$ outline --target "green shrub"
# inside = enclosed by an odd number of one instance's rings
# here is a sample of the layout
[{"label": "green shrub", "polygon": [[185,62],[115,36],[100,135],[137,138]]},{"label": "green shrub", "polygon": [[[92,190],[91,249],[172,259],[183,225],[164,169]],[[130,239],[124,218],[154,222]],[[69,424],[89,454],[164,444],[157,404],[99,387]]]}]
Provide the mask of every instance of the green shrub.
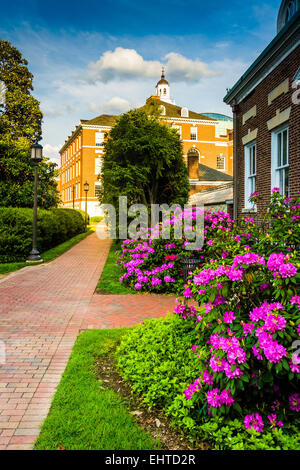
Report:
[{"label": "green shrub", "polygon": [[[24,261],[28,255],[31,249],[32,239],[32,229],[33,213],[32,209],[24,208],[0,207],[0,262],[4,263],[18,261]],[[78,211],[70,209],[55,209],[48,210],[38,210],[38,234],[37,239],[39,252],[43,252],[51,248],[84,231],[84,220],[82,216]]]},{"label": "green shrub", "polygon": [[150,406],[157,405],[164,407],[171,405],[176,397],[182,394],[194,373],[195,367],[194,354],[191,349],[196,339],[195,332],[181,318],[169,315],[165,318],[147,320],[144,324],[136,326],[124,339],[117,351],[118,366],[125,378],[131,382],[133,389],[142,394],[146,403]]},{"label": "green shrub", "polygon": [[[207,415],[203,418],[203,412],[195,401],[195,395],[188,401],[184,395],[184,391],[192,376],[199,376],[199,367],[200,361],[195,361],[195,354],[191,349],[196,342],[195,329],[188,322],[177,316],[169,316],[165,318],[148,320],[144,324],[136,326],[124,336],[116,354],[118,367],[123,377],[130,382],[133,390],[142,395],[145,403],[151,407],[159,407],[171,418],[174,425],[179,428],[189,437],[195,440],[208,442],[213,449],[222,450],[275,450],[300,449],[300,436],[296,424],[286,423],[283,429],[266,430],[262,435],[252,429],[245,429],[243,422],[239,419]],[[197,354],[200,358],[203,352],[197,348]],[[206,402],[202,407],[207,409]]]}]

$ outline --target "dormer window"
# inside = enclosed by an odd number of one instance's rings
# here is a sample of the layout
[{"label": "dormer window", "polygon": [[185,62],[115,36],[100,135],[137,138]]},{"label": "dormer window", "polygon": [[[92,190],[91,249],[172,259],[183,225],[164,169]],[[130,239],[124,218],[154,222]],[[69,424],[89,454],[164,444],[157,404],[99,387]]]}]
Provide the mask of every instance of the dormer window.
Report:
[{"label": "dormer window", "polygon": [[277,20],[277,33],[284,28],[285,25],[289,22],[299,9],[300,7],[300,0],[283,0],[280,7]]},{"label": "dormer window", "polygon": [[188,108],[184,107],[182,108],[181,109],[181,117],[188,117],[189,115],[189,113]]},{"label": "dormer window", "polygon": [[159,109],[161,115],[166,115],[166,110],[165,106],[161,105],[160,104]]},{"label": "dormer window", "polygon": [[288,3],[286,13],[286,17],[285,19],[286,23],[289,21],[296,12],[296,0],[293,0]]}]

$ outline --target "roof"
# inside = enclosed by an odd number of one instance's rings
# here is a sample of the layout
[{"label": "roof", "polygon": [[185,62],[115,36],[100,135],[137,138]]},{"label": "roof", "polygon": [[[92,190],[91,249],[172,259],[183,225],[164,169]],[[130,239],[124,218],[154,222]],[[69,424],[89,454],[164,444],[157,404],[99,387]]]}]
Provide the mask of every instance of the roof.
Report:
[{"label": "roof", "polygon": [[262,61],[272,50],[280,41],[288,30],[294,23],[299,25],[300,15],[300,9],[294,15],[285,25],[259,56],[252,64],[235,84],[228,92],[223,99],[225,103],[229,104],[236,95],[240,86],[242,85],[245,80],[251,73]]},{"label": "roof", "polygon": [[103,114],[90,120],[80,120],[81,124],[88,125],[92,125],[109,126],[113,126],[116,122],[119,117],[119,116]]},{"label": "roof", "polygon": [[160,79],[157,84],[156,87],[161,84],[164,84],[169,85],[169,82],[168,81],[164,79]]},{"label": "roof", "polygon": [[217,113],[202,113],[202,115],[209,117],[210,117],[219,121],[233,121],[233,118],[229,116],[223,114]]},{"label": "roof", "polygon": [[234,181],[232,176],[218,170],[214,169],[202,164],[199,164],[199,180],[202,181],[226,181],[230,182]]},{"label": "roof", "polygon": [[215,204],[226,203],[224,202],[233,198],[233,187],[232,182],[231,184],[223,185],[221,187],[212,189],[208,191],[198,192],[189,197],[189,204],[199,204],[204,205]]},{"label": "roof", "polygon": [[166,111],[164,116],[172,118],[188,119],[194,119],[211,121],[215,121],[217,120],[199,113],[194,112],[189,110],[189,117],[181,117],[181,111],[182,107],[166,102],[155,97],[151,97],[147,99],[146,104],[142,107],[138,109],[143,110],[150,114],[155,110],[159,108],[159,106],[164,106]]}]

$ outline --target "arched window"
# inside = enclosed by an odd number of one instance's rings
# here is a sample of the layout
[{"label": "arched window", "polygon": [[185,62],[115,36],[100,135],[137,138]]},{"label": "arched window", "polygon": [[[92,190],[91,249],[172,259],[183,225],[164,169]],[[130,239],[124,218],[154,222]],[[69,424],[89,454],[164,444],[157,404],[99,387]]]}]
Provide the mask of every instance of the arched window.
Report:
[{"label": "arched window", "polygon": [[296,12],[296,0],[293,0],[289,2],[287,6],[285,22],[288,22]]},{"label": "arched window", "polygon": [[182,108],[181,109],[181,117],[189,117],[189,113],[188,108],[184,107]]},{"label": "arched window", "polygon": [[166,89],[166,88],[164,88],[163,93],[165,96],[167,92]]},{"label": "arched window", "polygon": [[161,115],[166,115],[166,110],[165,106],[161,105],[160,104],[159,109]]}]

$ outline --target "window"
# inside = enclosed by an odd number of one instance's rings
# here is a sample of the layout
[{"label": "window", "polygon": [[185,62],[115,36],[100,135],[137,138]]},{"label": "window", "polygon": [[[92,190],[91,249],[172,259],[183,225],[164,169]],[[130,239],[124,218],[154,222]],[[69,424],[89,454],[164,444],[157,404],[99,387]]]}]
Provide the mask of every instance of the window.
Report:
[{"label": "window", "polygon": [[297,8],[296,4],[296,0],[293,0],[288,3],[288,4],[286,12],[286,22],[288,22],[296,12]]},{"label": "window", "polygon": [[101,185],[101,183],[100,182],[96,182],[95,185],[94,197],[98,197],[100,193]]},{"label": "window", "polygon": [[104,134],[101,132],[96,132],[95,135],[95,145],[98,146],[103,146],[104,142]]},{"label": "window", "polygon": [[181,139],[182,133],[182,127],[179,125],[173,125],[172,127],[174,130],[175,128],[178,133]]},{"label": "window", "polygon": [[95,160],[95,174],[98,175],[101,173],[102,162],[102,158],[100,157],[96,157]]},{"label": "window", "polygon": [[255,192],[256,182],[256,142],[253,142],[246,146],[245,147],[245,196],[244,207],[247,208],[251,207],[251,203],[249,202],[249,198],[251,193]]},{"label": "window", "polygon": [[188,108],[184,107],[182,108],[181,109],[181,117],[189,117],[189,113]]},{"label": "window", "polygon": [[222,154],[218,156],[217,157],[217,169],[220,170],[225,170],[225,158]]},{"label": "window", "polygon": [[272,132],[272,148],[271,171],[271,183],[272,189],[277,186],[280,190],[280,194],[288,196],[289,194],[289,148],[288,150],[289,142],[289,130],[288,125],[276,131]]},{"label": "window", "polygon": [[197,127],[191,127],[191,131],[190,138],[192,140],[197,140]]}]

